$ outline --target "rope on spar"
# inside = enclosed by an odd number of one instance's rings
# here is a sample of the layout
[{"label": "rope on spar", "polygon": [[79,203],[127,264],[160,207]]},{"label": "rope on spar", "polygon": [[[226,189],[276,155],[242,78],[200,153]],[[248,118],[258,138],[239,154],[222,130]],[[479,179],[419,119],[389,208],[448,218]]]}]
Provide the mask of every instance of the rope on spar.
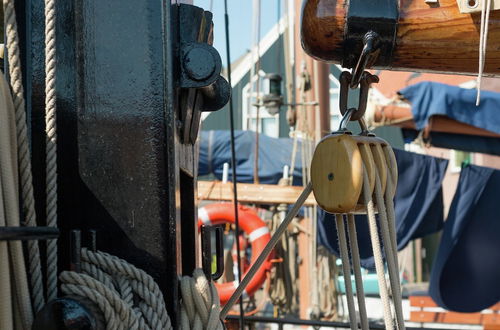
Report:
[{"label": "rope on spar", "polygon": [[[45,101],[46,163],[46,209],[47,225],[53,227],[57,227],[57,142],[56,119],[56,32],[56,23],[55,0],[45,0]],[[57,298],[57,239],[47,241],[47,298],[50,300]]]},{"label": "rope on spar", "polygon": [[[31,157],[29,150],[29,143],[28,138],[23,87],[19,46],[19,40],[17,24],[14,4],[14,0],[3,0],[4,17],[7,42],[6,43],[7,53],[8,57],[9,79],[15,111],[18,161],[22,207],[24,218],[22,224],[26,226],[37,226],[32,180]],[[31,294],[31,298],[35,312],[39,311],[45,303],[40,256],[38,241],[34,240],[27,241]]]}]

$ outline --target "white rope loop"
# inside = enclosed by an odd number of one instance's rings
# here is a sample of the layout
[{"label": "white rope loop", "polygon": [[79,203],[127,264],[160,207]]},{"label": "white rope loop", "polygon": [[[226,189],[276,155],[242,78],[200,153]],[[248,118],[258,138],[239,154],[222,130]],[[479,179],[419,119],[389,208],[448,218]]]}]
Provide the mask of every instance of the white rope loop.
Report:
[{"label": "white rope loop", "polygon": [[82,260],[82,273],[70,272],[66,271],[61,273],[60,278],[62,284],[61,288],[64,293],[82,296],[92,301],[101,309],[105,318],[107,329],[150,329],[154,330],[165,329],[172,329],[171,322],[166,310],[163,296],[158,286],[150,275],[121,259],[102,252],[94,252],[84,248],[81,252]]},{"label": "white rope loop", "polygon": [[[30,226],[37,226],[36,219],[32,179],[31,160],[27,130],[24,95],[22,80],[21,64],[19,46],[19,40],[15,10],[14,4],[14,0],[3,0],[7,55],[8,56],[10,83],[15,113],[16,130],[17,140],[17,154],[19,171],[22,206],[23,213],[25,218],[21,221],[23,225]],[[40,256],[38,241],[32,240],[27,242],[31,293],[31,298],[35,313],[39,311],[45,303],[43,291],[43,286]]]},{"label": "white rope loop", "polygon": [[[62,284],[61,289],[65,294],[82,296],[94,302],[103,312],[107,330],[122,329],[169,330],[173,328],[165,307],[163,296],[157,284],[150,275],[121,259],[103,252],[94,252],[84,248],[81,252],[82,260],[82,273],[71,272],[67,271],[61,273],[60,278]],[[180,320],[182,330],[222,330],[223,328],[220,318],[221,308],[217,291],[213,283],[207,280],[202,270],[196,269],[191,277],[185,276],[179,280],[182,298]]]},{"label": "white rope loop", "polygon": [[181,278],[181,284],[182,303],[181,312],[181,320],[182,328],[187,330],[192,329],[222,330],[223,328],[220,318],[221,307],[217,291],[213,283],[208,281],[201,269],[196,269],[193,274],[193,278],[185,276]]}]

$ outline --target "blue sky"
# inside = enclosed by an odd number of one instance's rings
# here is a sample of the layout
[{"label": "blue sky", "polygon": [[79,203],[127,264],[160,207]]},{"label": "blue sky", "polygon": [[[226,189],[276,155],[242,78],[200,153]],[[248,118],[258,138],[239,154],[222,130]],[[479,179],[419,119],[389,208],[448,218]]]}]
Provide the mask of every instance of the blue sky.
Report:
[{"label": "blue sky", "polygon": [[[243,54],[252,47],[252,16],[253,0],[228,0],[228,5],[229,19],[231,60],[233,61]],[[213,0],[214,30],[214,47],[220,52],[224,67],[226,64],[225,28],[224,21],[224,0]],[[283,0],[261,0],[261,38],[276,24],[278,17],[278,2],[281,2],[281,11],[283,11]],[[207,10],[210,10],[210,6],[211,0],[194,0],[194,4]]]}]

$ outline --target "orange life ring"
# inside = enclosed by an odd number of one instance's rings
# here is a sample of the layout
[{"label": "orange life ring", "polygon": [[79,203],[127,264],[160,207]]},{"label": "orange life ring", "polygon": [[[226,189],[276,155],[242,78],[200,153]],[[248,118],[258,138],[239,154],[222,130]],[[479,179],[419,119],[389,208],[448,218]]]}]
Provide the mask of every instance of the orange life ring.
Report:
[{"label": "orange life ring", "polygon": [[[266,225],[250,207],[238,206],[239,223],[240,227],[247,235],[252,248],[251,264],[253,264],[271,238],[269,230]],[[234,210],[234,205],[231,203],[218,203],[216,204],[210,204],[198,209],[198,226],[205,225],[215,225],[225,223],[235,223]],[[270,270],[272,255],[269,255],[263,266],[259,269],[253,279],[251,280],[243,294],[243,297],[252,295],[262,286],[266,279],[266,273]],[[215,283],[220,298],[221,304],[225,304],[231,296],[238,284],[236,281],[225,283]]]}]

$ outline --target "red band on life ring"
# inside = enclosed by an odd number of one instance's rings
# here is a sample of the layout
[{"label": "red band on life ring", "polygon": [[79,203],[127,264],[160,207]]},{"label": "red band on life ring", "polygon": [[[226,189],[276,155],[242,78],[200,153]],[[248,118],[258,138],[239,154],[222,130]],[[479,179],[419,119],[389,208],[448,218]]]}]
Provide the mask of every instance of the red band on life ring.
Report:
[{"label": "red band on life ring", "polygon": [[[262,219],[250,208],[239,205],[238,209],[239,223],[240,227],[247,235],[252,248],[251,265],[252,265],[270,240],[271,236],[268,228]],[[226,223],[235,223],[234,206],[232,203],[218,203],[204,206],[198,210],[198,226],[205,225],[214,225]],[[259,269],[246,288],[243,295],[252,295],[263,285],[266,279],[266,275],[272,265],[270,261],[272,258],[272,254],[270,254],[263,265]],[[237,281],[225,283],[215,283],[220,299],[222,306],[228,301],[238,285]]]}]

